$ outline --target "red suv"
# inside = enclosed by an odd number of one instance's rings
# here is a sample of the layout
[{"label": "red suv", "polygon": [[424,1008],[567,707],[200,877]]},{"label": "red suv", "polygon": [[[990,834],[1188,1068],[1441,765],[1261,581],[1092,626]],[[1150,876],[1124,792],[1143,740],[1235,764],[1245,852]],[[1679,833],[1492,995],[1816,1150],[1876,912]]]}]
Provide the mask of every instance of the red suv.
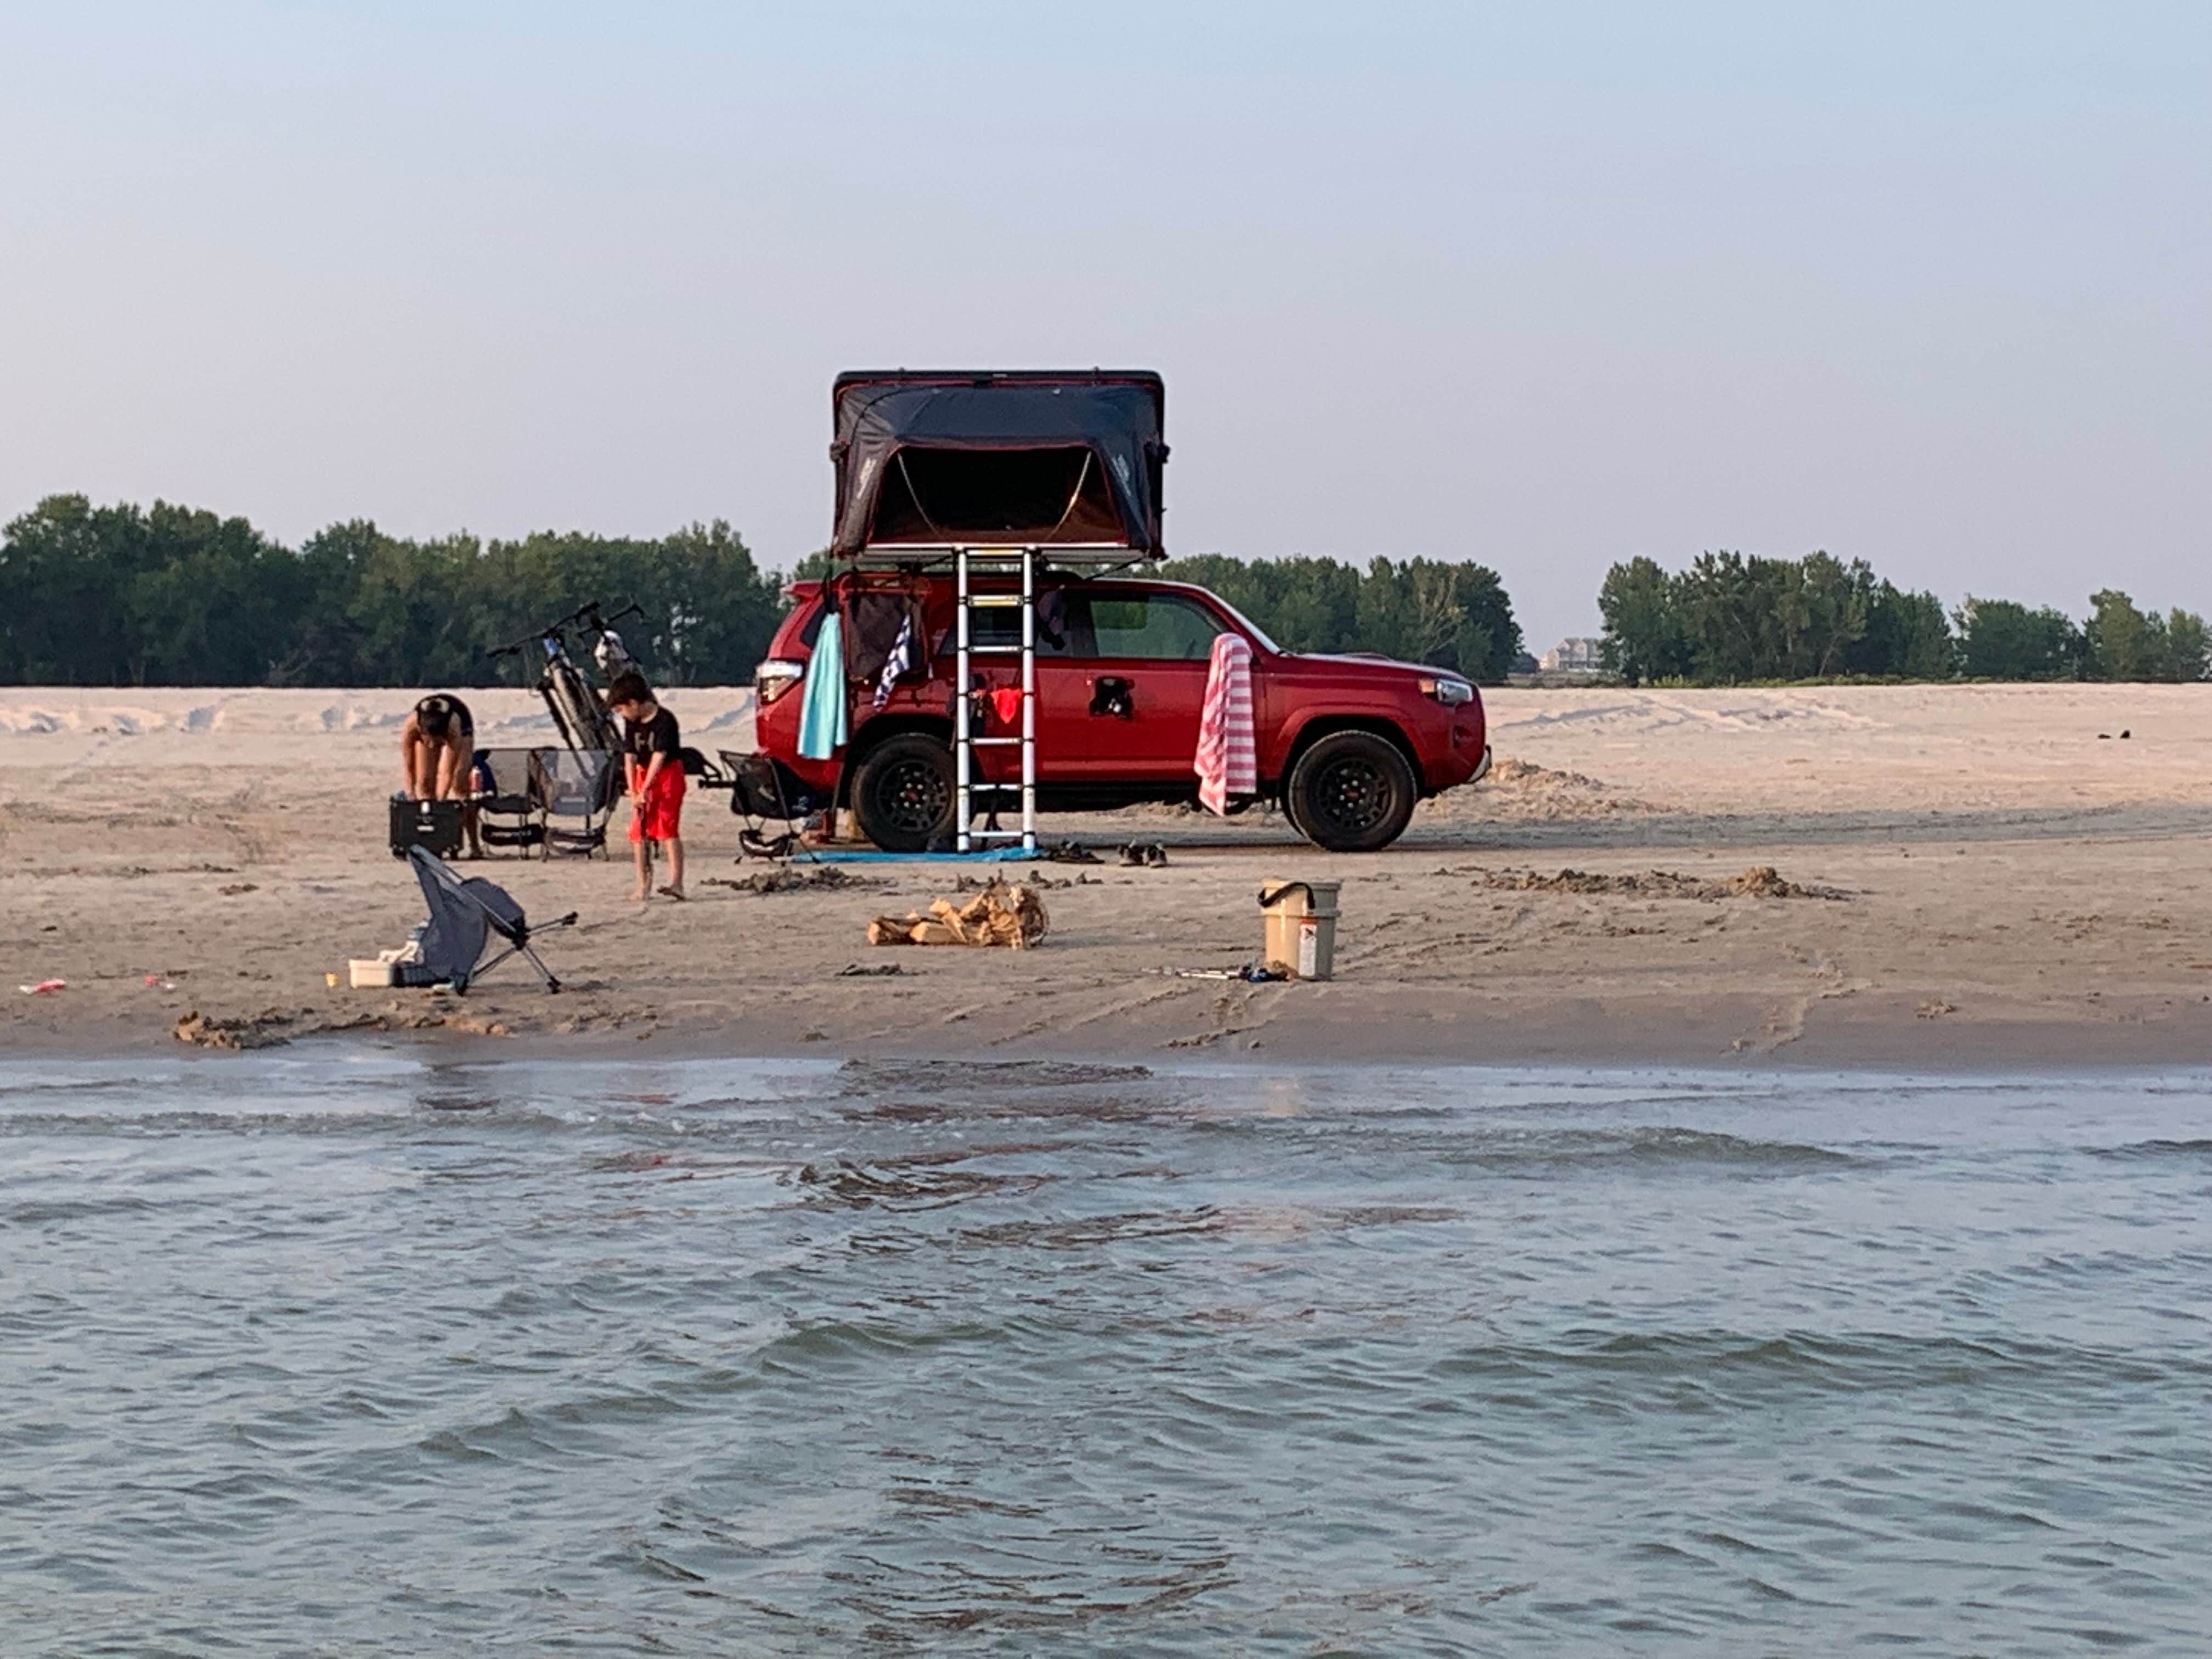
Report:
[{"label": "red suv", "polygon": [[[1036,772],[1041,809],[1067,811],[1195,799],[1194,760],[1212,641],[1225,629],[1241,633],[1251,643],[1257,760],[1261,795],[1279,799],[1291,823],[1315,844],[1336,852],[1386,848],[1403,832],[1418,799],[1482,777],[1490,766],[1483,704],[1471,683],[1449,672],[1370,657],[1287,653],[1218,596],[1188,584],[1048,572],[1037,599]],[[954,813],[954,588],[949,577],[907,572],[900,588],[920,624],[921,659],[878,708],[866,689],[855,697],[848,744],[831,760],[806,759],[799,754],[800,684],[837,582],[795,584],[793,606],[757,672],[759,748],[803,797],[849,805],[868,839],[887,850],[921,851],[950,840]],[[1018,704],[989,693],[1018,687],[1018,656],[978,653],[971,708],[993,733],[1018,730]],[[970,606],[971,642],[981,647],[1017,644],[1021,613],[1018,607]],[[981,779],[1008,782],[1019,777],[1019,749],[1010,744],[975,750]]]}]

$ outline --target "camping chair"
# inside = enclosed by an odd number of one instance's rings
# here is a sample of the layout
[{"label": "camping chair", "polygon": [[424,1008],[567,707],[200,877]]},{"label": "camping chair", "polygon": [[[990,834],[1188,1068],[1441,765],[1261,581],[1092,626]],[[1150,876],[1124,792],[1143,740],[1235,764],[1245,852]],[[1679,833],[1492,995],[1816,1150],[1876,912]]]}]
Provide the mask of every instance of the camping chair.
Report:
[{"label": "camping chair", "polygon": [[[731,789],[731,810],[748,821],[738,835],[742,854],[769,860],[785,859],[798,852],[811,853],[797,830],[791,829],[819,808],[813,797],[795,777],[788,778],[776,763],[760,754],[720,750],[720,760]],[[766,825],[774,820],[786,823],[787,831],[769,836]]]},{"label": "camping chair", "polygon": [[547,749],[539,752],[545,786],[544,806],[545,844],[549,855],[555,851],[586,855],[605,851],[608,823],[623,781],[612,751],[595,750],[576,750]]},{"label": "camping chair", "polygon": [[532,748],[501,748],[479,750],[477,758],[479,781],[487,787],[474,799],[481,841],[487,846],[526,849],[546,847],[546,803],[549,794],[542,756],[550,751]]},{"label": "camping chair", "polygon": [[[435,855],[416,845],[408,853],[428,907],[429,918],[418,934],[419,960],[398,966],[399,984],[418,987],[449,983],[457,993],[510,957],[520,953],[535,968],[549,993],[558,993],[561,983],[538,957],[532,945],[532,931],[520,904],[505,890],[481,878],[464,878]],[[506,941],[506,948],[479,963],[493,934]],[[574,925],[577,913],[572,912],[549,925],[552,929]]]}]

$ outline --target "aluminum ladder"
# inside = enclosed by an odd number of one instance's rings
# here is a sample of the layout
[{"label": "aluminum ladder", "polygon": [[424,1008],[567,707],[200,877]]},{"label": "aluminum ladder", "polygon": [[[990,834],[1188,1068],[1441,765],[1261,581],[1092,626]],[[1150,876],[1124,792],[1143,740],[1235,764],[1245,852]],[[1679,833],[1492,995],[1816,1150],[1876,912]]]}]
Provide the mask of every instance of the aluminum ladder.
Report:
[{"label": "aluminum ladder", "polygon": [[[1018,842],[1027,853],[1037,850],[1036,606],[1039,547],[1031,545],[1015,548],[955,547],[957,620],[955,725],[956,795],[956,847],[963,854],[993,841]],[[982,735],[974,730],[974,659],[991,655],[1018,655],[1021,711],[1018,735]],[[971,636],[971,615],[975,610],[1018,610],[1020,620],[1018,644],[975,644]],[[978,795],[994,798],[1016,792],[1020,797],[1021,828],[972,828]],[[990,782],[978,778],[977,750],[1016,745],[1020,749],[1019,782]],[[1018,592],[976,592],[972,581],[979,569],[994,574],[1018,574]]]}]

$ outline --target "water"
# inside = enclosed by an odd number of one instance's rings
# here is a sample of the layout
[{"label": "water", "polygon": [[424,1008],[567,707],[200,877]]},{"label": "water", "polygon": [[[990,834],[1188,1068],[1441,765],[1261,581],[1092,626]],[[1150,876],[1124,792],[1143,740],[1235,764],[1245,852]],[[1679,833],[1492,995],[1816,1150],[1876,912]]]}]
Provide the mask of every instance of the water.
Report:
[{"label": "water", "polygon": [[2211,1137],[2204,1079],[2010,1082],[1454,1071],[1320,1074],[732,1063],[435,1065],[386,1049],[0,1069],[0,1608],[9,1654],[319,1653],[1702,1654],[2203,1652],[2212,1620]]}]

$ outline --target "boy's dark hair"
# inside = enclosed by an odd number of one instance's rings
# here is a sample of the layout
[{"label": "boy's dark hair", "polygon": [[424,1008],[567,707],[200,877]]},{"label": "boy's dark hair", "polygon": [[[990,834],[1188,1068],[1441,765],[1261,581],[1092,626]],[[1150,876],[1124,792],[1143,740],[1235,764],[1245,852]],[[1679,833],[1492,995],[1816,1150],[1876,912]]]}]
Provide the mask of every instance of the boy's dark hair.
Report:
[{"label": "boy's dark hair", "polygon": [[652,690],[643,676],[635,672],[626,672],[614,678],[608,692],[608,701],[611,707],[647,702],[653,700]]}]

